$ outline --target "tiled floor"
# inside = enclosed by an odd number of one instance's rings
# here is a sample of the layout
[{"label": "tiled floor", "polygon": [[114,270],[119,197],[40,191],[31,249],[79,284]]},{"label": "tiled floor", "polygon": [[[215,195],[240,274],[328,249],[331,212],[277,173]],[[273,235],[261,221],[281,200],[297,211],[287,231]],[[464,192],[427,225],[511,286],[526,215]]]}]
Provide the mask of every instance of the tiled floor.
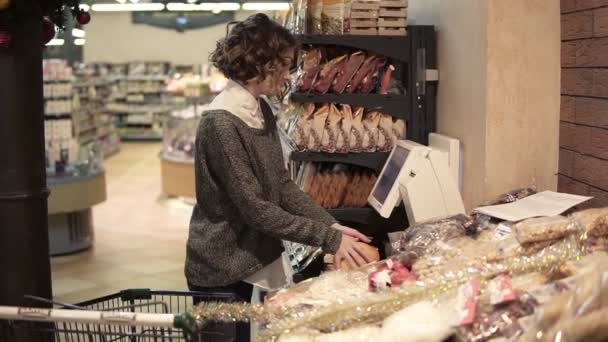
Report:
[{"label": "tiled floor", "polygon": [[186,290],[187,286],[183,273],[186,240],[191,207],[180,200],[162,198],[160,192],[160,163],[159,159],[160,143],[122,143],[121,152],[105,161],[107,192],[107,201],[94,207],[95,243],[93,248],[84,252],[68,256],[52,258],[53,290],[55,299],[64,302],[73,303],[98,297],[128,288],[143,288],[177,290]]}]

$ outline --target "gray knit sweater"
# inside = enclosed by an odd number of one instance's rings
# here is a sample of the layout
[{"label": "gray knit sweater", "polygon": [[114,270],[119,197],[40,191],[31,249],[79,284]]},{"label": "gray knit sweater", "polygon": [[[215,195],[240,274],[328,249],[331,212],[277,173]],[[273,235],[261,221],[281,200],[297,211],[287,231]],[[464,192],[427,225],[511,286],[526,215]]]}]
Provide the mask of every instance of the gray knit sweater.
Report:
[{"label": "gray knit sweater", "polygon": [[[327,212],[313,203],[289,178],[285,168],[275,121],[266,120],[269,129],[262,130],[249,127],[237,117],[226,111],[214,110],[203,114],[197,132],[195,162],[196,190],[197,203],[194,208],[190,224],[185,270],[187,279],[191,284],[203,287],[225,286],[245,279],[280,257],[283,250],[281,239],[322,247],[327,253],[335,253],[341,241],[341,232],[330,227],[335,221]],[[269,109],[266,104],[264,110],[266,118]]]}]

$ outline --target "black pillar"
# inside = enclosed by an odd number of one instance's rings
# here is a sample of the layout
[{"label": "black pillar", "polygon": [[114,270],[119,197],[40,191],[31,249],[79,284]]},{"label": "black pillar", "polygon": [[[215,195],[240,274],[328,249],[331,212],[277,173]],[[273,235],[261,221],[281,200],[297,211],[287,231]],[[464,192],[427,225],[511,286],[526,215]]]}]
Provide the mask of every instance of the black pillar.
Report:
[{"label": "black pillar", "polygon": [[44,306],[39,303],[31,303],[23,299],[24,293],[48,298],[52,297],[47,218],[47,194],[45,165],[43,99],[42,80],[42,52],[43,46],[41,41],[42,19],[40,15],[33,14],[20,17],[18,25],[13,32],[12,46],[8,50],[0,51],[0,305],[27,305]]}]

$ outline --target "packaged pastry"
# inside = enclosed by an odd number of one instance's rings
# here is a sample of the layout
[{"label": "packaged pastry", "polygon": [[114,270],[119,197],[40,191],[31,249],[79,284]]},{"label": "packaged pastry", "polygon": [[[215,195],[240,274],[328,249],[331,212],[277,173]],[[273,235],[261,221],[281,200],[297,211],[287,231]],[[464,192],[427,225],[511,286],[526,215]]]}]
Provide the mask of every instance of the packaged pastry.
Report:
[{"label": "packaged pastry", "polygon": [[342,118],[338,109],[334,104],[330,104],[328,118],[327,118],[323,136],[322,141],[322,151],[332,153],[336,151],[337,145],[337,141],[340,129],[340,125]]},{"label": "packaged pastry", "polygon": [[350,16],[351,0],[323,0],[322,17],[322,30],[323,34],[334,35],[340,35],[348,32]]},{"label": "packaged pastry", "polygon": [[315,108],[314,104],[310,103],[306,107],[306,111],[298,117],[295,127],[292,133],[292,139],[297,147],[300,151],[307,150],[309,145],[310,138],[310,134],[312,127],[312,122],[314,115]]},{"label": "packaged pastry", "polygon": [[563,216],[554,216],[552,217],[545,217],[529,219],[516,224],[513,227],[513,231],[517,239],[522,245],[527,243],[544,241],[558,239],[566,236],[576,231],[575,225],[573,225],[571,220]]},{"label": "packaged pastry", "polygon": [[341,108],[341,114],[342,118],[337,140],[336,147],[336,152],[348,152],[350,149],[350,139],[351,131],[353,120],[352,110],[350,105],[344,104]]},{"label": "packaged pastry", "polygon": [[323,66],[317,77],[313,87],[315,92],[322,94],[325,94],[330,88],[336,76],[338,75],[339,71],[343,69],[347,62],[347,55],[343,55],[332,59]]},{"label": "packaged pastry", "polygon": [[318,74],[321,69],[321,63],[323,56],[322,49],[313,49],[306,51],[302,57],[302,64],[297,84],[297,90],[305,92],[311,89],[314,82]]},{"label": "packaged pastry", "polygon": [[324,104],[316,110],[313,116],[312,120],[312,124],[310,128],[310,137],[308,141],[308,151],[320,151],[322,146],[322,140],[326,122],[329,114],[329,104]]},{"label": "packaged pastry", "polygon": [[605,236],[603,237],[608,237],[608,208],[596,208],[594,209],[589,209],[573,213],[570,217],[575,222],[583,229],[587,232],[589,236],[595,238]]},{"label": "packaged pastry", "polygon": [[392,147],[393,147],[396,140],[394,136],[393,127],[393,120],[391,116],[385,114],[381,114],[380,123],[378,129],[379,130],[377,146],[378,151],[384,152],[391,151]]},{"label": "packaged pastry", "polygon": [[423,222],[410,227],[403,232],[399,232],[399,241],[395,246],[397,251],[404,255],[417,259],[429,252],[434,250],[435,244],[439,241],[447,241],[464,235],[465,230],[464,226],[469,219],[469,217],[463,214]]},{"label": "packaged pastry", "polygon": [[350,147],[349,150],[351,152],[361,152],[363,149],[363,140],[364,130],[363,121],[364,109],[361,107],[359,107],[354,109],[350,135],[349,142]]},{"label": "packaged pastry", "polygon": [[380,112],[373,111],[366,114],[363,121],[364,132],[363,137],[362,146],[362,150],[368,152],[372,152],[376,151],[378,145],[379,127],[381,116]]},{"label": "packaged pastry", "polygon": [[405,140],[406,138],[406,123],[404,120],[400,119],[396,119],[393,123],[393,125],[392,129],[393,133],[392,136],[394,140],[393,142],[393,146],[396,144],[397,140]]},{"label": "packaged pastry", "polygon": [[357,51],[350,55],[347,62],[344,66],[338,73],[332,84],[332,88],[333,92],[340,94],[344,92],[349,82],[350,82],[365,60],[365,54],[361,51]]},{"label": "packaged pastry", "polygon": [[308,4],[308,16],[307,20],[308,24],[307,27],[310,31],[308,32],[311,34],[322,34],[322,22],[323,4],[323,0],[310,0]]}]

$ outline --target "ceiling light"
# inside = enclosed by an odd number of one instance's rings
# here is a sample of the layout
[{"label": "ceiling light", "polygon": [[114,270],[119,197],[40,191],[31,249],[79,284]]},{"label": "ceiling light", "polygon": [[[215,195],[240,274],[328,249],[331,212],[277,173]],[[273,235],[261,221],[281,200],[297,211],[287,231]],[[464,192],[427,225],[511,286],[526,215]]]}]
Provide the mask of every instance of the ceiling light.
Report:
[{"label": "ceiling light", "polygon": [[90,10],[90,6],[86,4],[80,4],[79,7],[82,11],[88,12]]},{"label": "ceiling light", "polygon": [[248,11],[274,11],[272,10],[281,11],[288,10],[290,5],[289,3],[285,2],[247,2],[243,4],[242,9]]},{"label": "ceiling light", "polygon": [[208,2],[206,3],[195,4],[175,3],[171,3],[167,4],[167,9],[170,11],[179,11],[177,12],[186,11],[236,11],[240,9],[240,5],[237,3],[216,3]]},{"label": "ceiling light", "polygon": [[78,38],[84,38],[86,36],[86,32],[84,30],[76,28],[73,28],[72,31],[72,36]]},{"label": "ceiling light", "polygon": [[215,9],[213,10],[212,11],[213,14],[218,14],[222,12],[222,11],[218,9]]},{"label": "ceiling light", "polygon": [[137,3],[140,1],[138,0],[130,0],[131,3]]},{"label": "ceiling light", "polygon": [[115,4],[100,3],[92,5],[92,10],[98,12],[120,12],[143,11],[161,11],[165,8],[164,4],[160,3],[142,3],[132,4],[134,3],[126,4]]},{"label": "ceiling light", "polygon": [[118,2],[122,4],[126,3],[126,0],[115,0]]},{"label": "ceiling light", "polygon": [[74,44],[78,46],[81,46],[85,45],[86,40],[81,38],[79,38],[74,40]]},{"label": "ceiling light", "polygon": [[188,3],[195,3],[198,1],[196,0],[187,0]]},{"label": "ceiling light", "polygon": [[63,40],[65,39],[58,39],[56,38],[51,40],[45,45],[48,46],[63,46],[65,41]]}]

